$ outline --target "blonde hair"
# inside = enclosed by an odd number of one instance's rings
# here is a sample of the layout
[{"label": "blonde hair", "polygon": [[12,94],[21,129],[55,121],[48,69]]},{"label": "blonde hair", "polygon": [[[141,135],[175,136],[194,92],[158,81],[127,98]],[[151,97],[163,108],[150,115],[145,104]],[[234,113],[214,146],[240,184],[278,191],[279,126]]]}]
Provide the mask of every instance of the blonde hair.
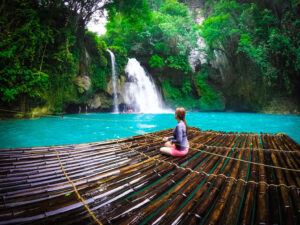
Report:
[{"label": "blonde hair", "polygon": [[175,114],[177,117],[178,118],[183,121],[186,127],[186,132],[188,129],[188,128],[185,118],[186,112],[184,108],[176,108]]}]

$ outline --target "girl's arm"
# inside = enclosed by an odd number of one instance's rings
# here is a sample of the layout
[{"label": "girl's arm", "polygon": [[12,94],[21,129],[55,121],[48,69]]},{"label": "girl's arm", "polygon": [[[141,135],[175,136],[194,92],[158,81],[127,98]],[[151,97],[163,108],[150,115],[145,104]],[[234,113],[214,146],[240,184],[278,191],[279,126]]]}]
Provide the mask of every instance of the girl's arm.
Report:
[{"label": "girl's arm", "polygon": [[176,133],[178,131],[175,131],[179,128],[176,126],[174,130],[173,129],[172,134],[174,135],[167,137],[167,140],[171,140],[171,141],[175,139]]},{"label": "girl's arm", "polygon": [[176,138],[173,136],[171,136],[166,138],[169,140],[172,140]]}]

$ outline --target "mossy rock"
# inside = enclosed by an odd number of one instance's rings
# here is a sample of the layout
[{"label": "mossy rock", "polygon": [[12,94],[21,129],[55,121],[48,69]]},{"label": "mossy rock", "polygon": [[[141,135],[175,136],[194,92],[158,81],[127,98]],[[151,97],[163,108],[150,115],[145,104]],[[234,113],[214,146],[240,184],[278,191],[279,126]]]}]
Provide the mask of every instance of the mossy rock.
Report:
[{"label": "mossy rock", "polygon": [[76,85],[80,87],[79,88],[78,90],[81,94],[82,89],[86,90],[85,91],[89,90],[89,89],[91,85],[91,80],[89,76],[78,76],[75,81]]},{"label": "mossy rock", "polygon": [[16,113],[15,115],[14,113],[14,118],[17,119],[25,118],[26,117],[25,114],[21,113]]},{"label": "mossy rock", "polygon": [[91,109],[102,109],[106,110],[112,108],[113,104],[113,100],[111,96],[110,96],[106,93],[101,92],[96,94],[91,98],[88,100],[88,104]]}]

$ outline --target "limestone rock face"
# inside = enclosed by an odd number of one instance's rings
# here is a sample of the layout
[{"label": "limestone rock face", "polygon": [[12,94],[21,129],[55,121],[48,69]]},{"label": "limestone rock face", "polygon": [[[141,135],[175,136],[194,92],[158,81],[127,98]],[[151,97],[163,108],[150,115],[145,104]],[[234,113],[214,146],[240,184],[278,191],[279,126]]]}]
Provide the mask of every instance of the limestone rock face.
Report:
[{"label": "limestone rock face", "polygon": [[100,107],[101,105],[101,99],[99,95],[95,95],[94,98],[89,101],[89,107],[93,109],[96,109]]},{"label": "limestone rock face", "polygon": [[107,109],[111,108],[113,104],[113,100],[112,100],[111,96],[110,96],[106,93],[98,93],[94,95],[93,98],[89,99],[88,102],[88,106],[92,109],[96,109],[100,108],[103,109]]},{"label": "limestone rock face", "polygon": [[[126,77],[124,76],[120,76],[117,80],[117,92],[120,96],[122,93],[122,89],[124,84],[126,80]],[[106,92],[112,96],[113,95],[112,80],[111,78],[107,84]]]},{"label": "limestone rock face", "polygon": [[126,77],[125,76],[121,76],[120,79],[118,79],[117,91],[120,95],[122,92],[122,90],[124,85],[126,81]]},{"label": "limestone rock face", "polygon": [[112,108],[113,104],[113,99],[111,97],[104,94],[102,95],[100,95],[101,103],[101,108],[103,109],[107,109]]},{"label": "limestone rock face", "polygon": [[89,76],[77,76],[75,82],[77,86],[78,84],[78,86],[86,91],[90,88],[91,84],[91,81]]},{"label": "limestone rock face", "polygon": [[107,84],[106,91],[106,92],[111,95],[113,95],[112,79],[111,78]]}]

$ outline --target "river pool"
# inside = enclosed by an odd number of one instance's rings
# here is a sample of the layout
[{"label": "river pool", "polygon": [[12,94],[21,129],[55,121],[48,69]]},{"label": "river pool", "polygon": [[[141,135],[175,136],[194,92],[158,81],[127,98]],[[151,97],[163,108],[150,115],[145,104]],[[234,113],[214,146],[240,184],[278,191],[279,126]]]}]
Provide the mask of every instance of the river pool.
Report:
[{"label": "river pool", "polygon": [[[131,136],[175,127],[177,122],[174,118],[174,114],[122,114],[100,113],[94,113],[92,114],[80,114],[64,115],[64,118],[54,116],[37,119],[9,120],[0,120],[0,148],[10,148],[57,145],[92,142]],[[203,130],[225,131],[250,132],[279,133],[284,132],[292,138],[298,143],[300,143],[300,116],[292,115],[279,115],[267,114],[245,113],[207,113],[201,112],[199,113],[187,113],[186,119],[189,126],[198,127]]]}]

